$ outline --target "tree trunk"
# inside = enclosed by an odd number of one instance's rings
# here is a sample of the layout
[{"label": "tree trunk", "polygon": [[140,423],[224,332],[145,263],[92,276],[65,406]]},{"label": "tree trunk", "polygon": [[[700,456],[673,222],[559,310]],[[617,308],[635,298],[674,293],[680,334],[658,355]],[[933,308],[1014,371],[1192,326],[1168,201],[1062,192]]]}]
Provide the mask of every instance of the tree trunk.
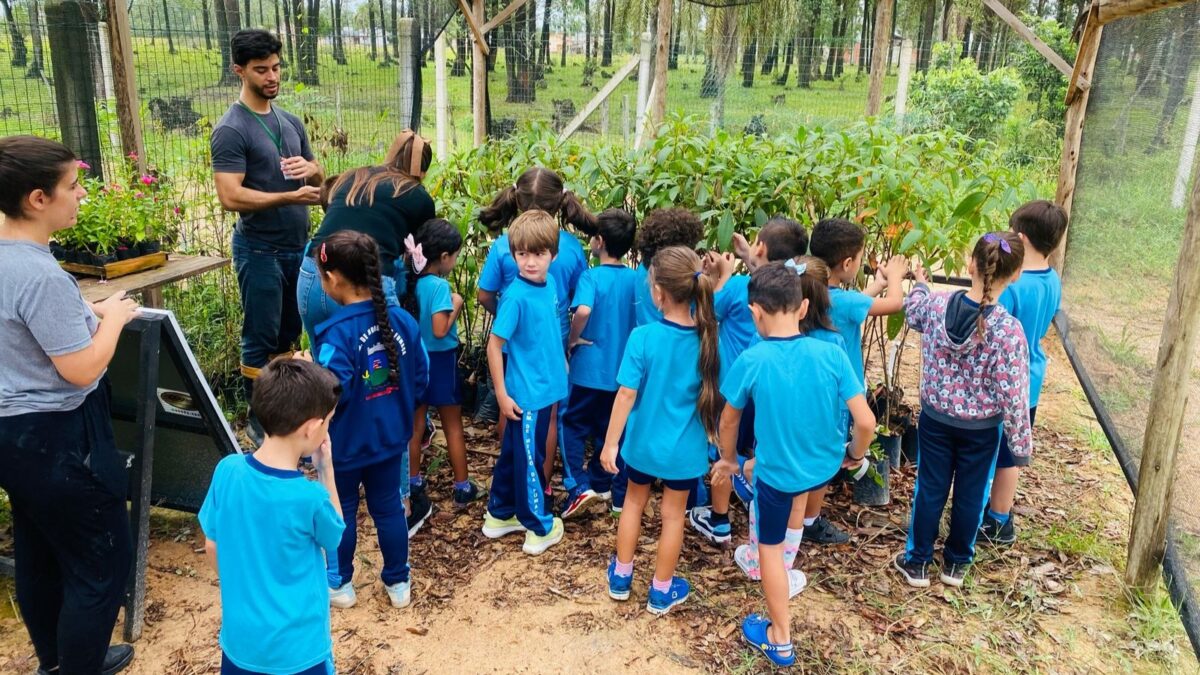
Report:
[{"label": "tree trunk", "polygon": [[340,65],[346,65],[347,61],[345,54],[342,32],[342,0],[332,0],[332,48],[333,58],[336,63]]},{"label": "tree trunk", "polygon": [[686,4],[681,0],[674,13],[674,23],[671,48],[668,59],[668,70],[678,70],[679,55],[681,50],[681,37],[683,25],[681,16],[686,6]]},{"label": "tree trunk", "polygon": [[870,0],[863,0],[859,48],[856,78],[860,79],[870,63],[870,51],[873,46],[873,34],[871,29],[873,24],[872,17],[872,5]]},{"label": "tree trunk", "polygon": [[68,0],[46,5],[46,24],[54,83],[53,92],[61,137],[61,142],[92,167],[89,173],[103,180],[100,137],[97,119],[94,81],[88,40],[80,34],[81,30],[95,35],[95,21],[88,18],[91,7],[75,0]]},{"label": "tree trunk", "polygon": [[399,58],[398,31],[398,0],[391,0],[391,20],[392,42],[392,49],[394,57],[397,59]]},{"label": "tree trunk", "polygon": [[10,0],[0,0],[0,5],[3,9],[11,40],[12,50],[10,65],[15,68],[22,68],[27,66],[27,49],[25,44],[23,35],[15,20],[11,7]]},{"label": "tree trunk", "polygon": [[711,114],[711,125],[714,130],[723,128],[725,121],[725,84],[735,58],[739,23],[737,8],[726,7],[718,10],[719,15],[716,20],[716,29],[714,33],[713,56],[714,82],[715,94]]},{"label": "tree trunk", "polygon": [[752,38],[744,50],[742,58],[742,85],[745,89],[753,87],[757,57],[757,38]]},{"label": "tree trunk", "polygon": [[990,64],[992,53],[993,31],[993,22],[990,17],[985,23],[983,32],[981,30],[979,49],[977,55],[977,62],[981,71],[987,72],[990,68]]},{"label": "tree trunk", "polygon": [[568,23],[567,8],[564,3],[563,13],[562,37],[560,63],[560,68],[565,68],[567,64],[567,52],[568,30]]},{"label": "tree trunk", "polygon": [[[543,21],[539,51],[538,66],[538,79],[544,78],[544,72],[550,61],[550,26],[551,0],[545,0],[543,11]],[[564,14],[566,9],[564,5]]]},{"label": "tree trunk", "polygon": [[386,13],[385,9],[384,0],[378,0],[379,12],[379,21],[381,49],[383,56],[382,65],[388,65],[394,63],[388,46]]},{"label": "tree trunk", "polygon": [[844,69],[845,54],[849,46],[847,39],[849,27],[850,16],[851,10],[848,0],[844,5],[840,32],[834,61],[835,67],[834,77],[839,78],[843,75]]},{"label": "tree trunk", "polygon": [[601,63],[600,67],[609,67],[612,63],[613,39],[613,24],[615,9],[615,0],[605,0],[605,10],[603,32],[603,43]]},{"label": "tree trunk", "polygon": [[212,47],[212,40],[210,20],[210,8],[208,0],[201,0],[201,10],[203,30],[205,45],[205,50],[211,51]]},{"label": "tree trunk", "polygon": [[[788,81],[795,56],[796,49],[796,45],[800,38],[794,35],[787,43],[784,68],[781,74],[775,79],[774,84],[779,85],[786,86]],[[801,25],[805,22],[801,19]]]},{"label": "tree trunk", "polygon": [[536,99],[535,47],[536,43],[536,0],[530,0],[513,15],[511,22],[511,44],[506,50],[506,64],[508,68],[509,87],[506,101],[514,103],[533,103]]},{"label": "tree trunk", "polygon": [[295,43],[295,23],[292,14],[292,0],[280,0],[283,6],[284,20],[284,43],[287,53],[287,63],[290,68],[294,67],[297,62],[296,58]]},{"label": "tree trunk", "polygon": [[778,39],[773,39],[770,50],[767,53],[761,66],[760,74],[764,76],[770,75],[774,70],[778,60],[780,48]]},{"label": "tree trunk", "polygon": [[972,35],[972,18],[968,17],[965,22],[963,31],[962,42],[962,46],[960,55],[960,59],[964,59],[968,57],[969,53],[970,43]]},{"label": "tree trunk", "polygon": [[219,39],[219,46],[221,53],[222,68],[218,84],[225,85],[235,85],[239,83],[239,79],[232,71],[232,63],[230,41],[235,33],[241,29],[241,23],[238,0],[219,0],[220,4],[215,6]]},{"label": "tree trunk", "polygon": [[835,77],[834,73],[836,58],[836,52],[841,48],[841,32],[845,10],[844,2],[839,2],[836,6],[836,12],[831,29],[831,34],[830,45],[826,60],[826,66],[824,77],[825,81],[832,81]]},{"label": "tree trunk", "polygon": [[[370,52],[369,59],[374,62],[378,57],[376,29],[376,21],[374,3],[368,0],[369,37],[370,45]],[[460,66],[456,60],[455,68],[458,69]]]},{"label": "tree trunk", "polygon": [[953,5],[953,0],[943,0],[942,17],[942,28],[940,38],[943,43],[949,40],[950,15]]},{"label": "tree trunk", "polygon": [[44,63],[44,55],[42,39],[42,26],[41,22],[39,0],[30,0],[30,35],[32,43],[32,59],[24,76],[31,79],[38,79],[43,77]]},{"label": "tree trunk", "polygon": [[937,8],[936,0],[923,0],[921,11],[919,32],[917,48],[918,50],[916,67],[919,72],[926,72],[929,66],[936,20]]},{"label": "tree trunk", "polygon": [[168,42],[168,53],[172,55],[176,54],[177,51],[174,45],[170,17],[170,9],[167,0],[162,0],[163,8],[164,24],[166,35]]},{"label": "tree trunk", "polygon": [[151,3],[149,10],[149,19],[150,23],[149,38],[149,44],[154,46],[157,32],[157,17],[156,8]]},{"label": "tree trunk", "polygon": [[293,14],[297,28],[296,33],[297,65],[297,81],[306,85],[315,85],[319,84],[317,65],[318,12],[319,0],[293,0]]},{"label": "tree trunk", "polygon": [[590,0],[584,0],[585,36],[585,63],[590,63],[592,56],[592,34],[591,13]]}]

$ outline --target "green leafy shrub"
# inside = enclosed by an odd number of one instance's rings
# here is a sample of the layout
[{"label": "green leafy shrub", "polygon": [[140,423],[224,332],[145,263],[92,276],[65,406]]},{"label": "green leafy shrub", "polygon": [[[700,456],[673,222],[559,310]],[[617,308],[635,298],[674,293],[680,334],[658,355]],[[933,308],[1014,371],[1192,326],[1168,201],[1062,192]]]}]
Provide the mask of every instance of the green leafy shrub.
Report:
[{"label": "green leafy shrub", "polygon": [[[1023,42],[1017,52],[1015,66],[1025,87],[1028,100],[1035,103],[1034,119],[1050,122],[1057,131],[1057,135],[1061,136],[1064,130],[1066,109],[1065,100],[1068,79],[1044,57],[1029,45]],[[1027,25],[1032,25],[1037,36],[1069,63],[1074,63],[1077,52],[1077,44],[1072,40],[1070,29],[1062,26],[1053,19],[1040,19],[1026,15],[1024,19]]]},{"label": "green leafy shrub", "polygon": [[929,72],[914,76],[910,98],[910,122],[926,129],[949,128],[975,139],[994,138],[1011,112],[1021,89],[1020,78],[1014,69],[1005,67],[983,74],[972,59],[958,59],[949,43],[935,44]]},{"label": "green leafy shrub", "polygon": [[184,209],[170,179],[152,170],[149,174],[139,174],[130,157],[125,163],[125,178],[107,184],[97,178],[85,177],[80,180],[89,194],[80,205],[76,223],[73,227],[55,233],[55,239],[61,245],[100,254],[112,254],[120,245],[150,240],[163,242],[174,236],[183,220]]}]

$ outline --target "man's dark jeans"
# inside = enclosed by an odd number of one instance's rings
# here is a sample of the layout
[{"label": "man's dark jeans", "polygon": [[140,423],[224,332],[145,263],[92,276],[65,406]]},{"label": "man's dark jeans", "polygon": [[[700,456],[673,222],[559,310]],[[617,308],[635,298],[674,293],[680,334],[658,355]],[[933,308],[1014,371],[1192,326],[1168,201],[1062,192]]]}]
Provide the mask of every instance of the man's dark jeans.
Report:
[{"label": "man's dark jeans", "polygon": [[242,330],[241,359],[244,374],[250,379],[257,375],[257,370],[265,366],[273,355],[287,352],[293,349],[302,331],[302,326],[297,304],[297,285],[303,254],[302,250],[284,251],[259,243],[239,233],[234,233],[232,249],[234,265],[237,277],[244,317]]}]

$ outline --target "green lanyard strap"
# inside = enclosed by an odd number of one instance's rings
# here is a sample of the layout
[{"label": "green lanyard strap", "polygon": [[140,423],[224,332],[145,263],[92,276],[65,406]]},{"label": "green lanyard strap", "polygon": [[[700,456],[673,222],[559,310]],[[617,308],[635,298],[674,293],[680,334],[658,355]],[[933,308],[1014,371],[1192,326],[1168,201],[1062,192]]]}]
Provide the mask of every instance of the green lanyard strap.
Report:
[{"label": "green lanyard strap", "polygon": [[282,137],[283,131],[282,123],[274,106],[271,106],[271,110],[279,127],[279,134],[273,132],[258,114],[254,113],[246,104],[239,99],[237,103],[258,122],[275,146],[280,157],[284,158]]}]

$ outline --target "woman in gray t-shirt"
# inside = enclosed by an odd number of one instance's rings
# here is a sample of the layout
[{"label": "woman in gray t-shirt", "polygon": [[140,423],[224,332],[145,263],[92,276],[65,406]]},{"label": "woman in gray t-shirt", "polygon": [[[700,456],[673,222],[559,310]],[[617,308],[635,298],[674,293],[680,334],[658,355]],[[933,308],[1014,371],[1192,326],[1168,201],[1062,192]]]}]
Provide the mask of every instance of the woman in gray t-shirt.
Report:
[{"label": "woman in gray t-shirt", "polygon": [[116,452],[110,418],[108,385],[103,376],[113,356],[122,329],[136,314],[137,306],[121,292],[98,304],[85,302],[74,279],[59,267],[47,247],[52,232],[74,226],[80,201],[86,194],[78,179],[78,161],[70,150],[58,143],[28,135],[0,138],[0,248],[0,369],[0,488],[7,492],[12,510],[17,601],[43,672],[117,672],[133,659],[130,645],[107,645],[123,598],[132,555],[125,501],[124,469]]}]

